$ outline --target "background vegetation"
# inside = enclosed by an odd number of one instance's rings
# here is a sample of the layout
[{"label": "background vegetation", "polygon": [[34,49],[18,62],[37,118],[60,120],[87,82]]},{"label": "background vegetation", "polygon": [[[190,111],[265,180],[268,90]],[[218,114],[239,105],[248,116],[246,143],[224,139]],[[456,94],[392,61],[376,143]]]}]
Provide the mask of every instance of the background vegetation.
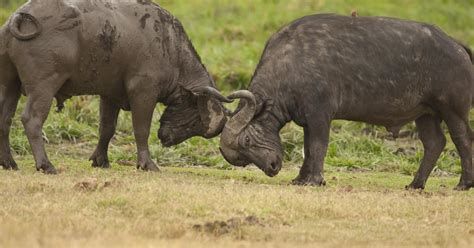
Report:
[{"label": "background vegetation", "polygon": [[[474,44],[474,6],[470,0],[444,0],[422,1],[400,0],[395,1],[349,0],[288,0],[284,1],[272,0],[243,0],[239,1],[227,0],[164,0],[158,2],[164,7],[169,10],[182,21],[195,46],[221,89],[225,92],[246,87],[262,52],[265,43],[269,36],[282,26],[299,17],[310,14],[325,12],[333,12],[348,15],[355,9],[361,15],[377,15],[398,17],[422,21],[438,25],[452,36],[469,44]],[[363,124],[335,121],[333,127],[329,152],[325,163],[331,166],[388,171],[399,171],[410,175],[414,172],[422,156],[421,145],[416,139],[413,125],[409,125],[405,131],[405,138],[395,143],[390,139],[384,129],[367,126]],[[51,113],[44,129],[44,137],[59,157],[76,155],[85,159],[92,150],[98,139],[98,101],[96,97],[77,97],[67,103],[64,113]],[[156,136],[162,107],[157,107],[151,140],[153,156],[161,166],[171,165],[175,166],[196,164],[224,168],[229,166],[219,155],[217,148],[217,140],[207,141],[199,138],[195,138],[173,148],[163,148]],[[121,113],[118,132],[111,146],[111,158],[113,162],[122,161],[135,161],[135,150],[129,113]],[[301,164],[302,129],[291,123],[281,132],[286,149],[286,164],[290,166]],[[29,146],[18,117],[22,107],[20,108],[13,124],[12,137],[12,147],[18,156],[30,155]],[[449,143],[438,164],[443,171],[459,172],[458,158],[452,144]],[[0,23],[6,21],[13,11],[26,1],[18,0],[1,0]]]}]

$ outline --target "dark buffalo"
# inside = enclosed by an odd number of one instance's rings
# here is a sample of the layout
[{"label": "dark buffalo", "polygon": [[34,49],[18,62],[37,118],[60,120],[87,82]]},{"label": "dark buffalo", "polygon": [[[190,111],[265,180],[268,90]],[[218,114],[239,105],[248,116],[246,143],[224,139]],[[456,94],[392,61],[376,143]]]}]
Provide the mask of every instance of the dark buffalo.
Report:
[{"label": "dark buffalo", "polygon": [[471,158],[471,130],[469,126],[469,113],[471,106],[473,83],[472,55],[469,49],[450,37],[433,25],[384,17],[348,17],[329,14],[322,14],[302,18],[283,28],[269,39],[248,91],[237,91],[229,97],[244,99],[234,117],[227,122],[221,137],[221,152],[230,163],[237,166],[244,166],[253,162],[269,176],[276,176],[281,169],[283,152],[278,132],[287,122],[293,121],[304,128],[304,150],[306,156],[298,177],[292,182],[299,185],[324,185],[323,164],[328,145],[331,121],[335,119],[354,120],[384,126],[396,136],[403,125],[415,120],[425,152],[420,168],[409,188],[424,188],[426,181],[446,143],[440,123],[445,120],[461,158],[462,174],[458,189],[468,189],[474,185],[474,177]]},{"label": "dark buffalo", "polygon": [[215,84],[205,68],[187,36],[180,22],[164,9],[149,1],[101,1],[31,0],[15,12],[4,27],[0,28],[0,165],[7,169],[18,169],[9,148],[9,131],[20,93],[26,94],[28,98],[22,119],[36,163],[36,168],[47,173],[56,173],[55,168],[50,162],[45,151],[42,136],[42,127],[50,109],[53,98],[57,98],[59,107],[65,99],[78,95],[101,95],[101,107],[100,141],[92,157],[94,167],[109,167],[107,152],[109,142],[114,134],[119,109],[131,110],[138,152],[138,167],[156,172],[157,167],[150,157],[148,140],[153,112],[158,101],[168,105],[162,117],[159,136],[165,146],[177,144],[193,136],[214,137],[220,133],[226,120],[220,100],[226,100],[215,88]]}]

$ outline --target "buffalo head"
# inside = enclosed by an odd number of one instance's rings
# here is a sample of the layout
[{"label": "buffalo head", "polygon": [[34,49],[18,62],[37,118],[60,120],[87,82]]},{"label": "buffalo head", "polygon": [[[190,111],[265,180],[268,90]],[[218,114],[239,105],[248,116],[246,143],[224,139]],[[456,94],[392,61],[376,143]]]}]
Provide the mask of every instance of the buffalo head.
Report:
[{"label": "buffalo head", "polygon": [[201,136],[207,138],[212,138],[220,134],[226,122],[225,109],[221,102],[230,102],[232,101],[219,93],[215,88],[208,86],[204,86],[191,90],[183,89],[179,96],[165,109],[160,121],[161,125],[158,133],[158,137],[165,146],[172,146],[180,143],[193,136]]},{"label": "buffalo head", "polygon": [[236,166],[240,166],[244,167],[251,163],[255,164],[259,168],[267,175],[272,177],[278,174],[282,166],[283,151],[278,133],[270,129],[265,123],[258,120],[257,106],[255,97],[250,91],[242,90],[232,94],[227,98],[232,99],[243,99],[240,108],[226,124],[222,132],[220,144],[220,150],[225,159],[230,163]]}]

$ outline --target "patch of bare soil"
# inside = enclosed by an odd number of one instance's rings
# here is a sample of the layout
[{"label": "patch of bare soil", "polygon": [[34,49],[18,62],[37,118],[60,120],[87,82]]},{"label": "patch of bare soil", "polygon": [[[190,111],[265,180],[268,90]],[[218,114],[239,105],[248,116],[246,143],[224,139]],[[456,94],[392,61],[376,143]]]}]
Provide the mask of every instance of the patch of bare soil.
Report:
[{"label": "patch of bare soil", "polygon": [[344,187],[338,190],[341,192],[345,192],[348,193],[353,191],[354,189],[355,188],[351,185],[349,185]]},{"label": "patch of bare soil", "polygon": [[100,182],[95,178],[87,178],[75,184],[73,188],[74,189],[78,191],[85,192],[92,192],[97,190],[101,190],[106,188],[117,187],[121,186],[121,182],[114,180]]},{"label": "patch of bare soil", "polygon": [[232,232],[238,230],[242,227],[247,226],[254,226],[258,225],[260,226],[264,226],[260,219],[255,216],[248,216],[244,218],[239,218],[235,217],[230,219],[226,221],[219,221],[207,222],[203,224],[198,224],[193,226],[193,229],[196,231],[217,236],[221,236]]},{"label": "patch of bare soil", "polygon": [[97,190],[99,185],[98,182],[99,181],[95,178],[88,178],[75,184],[73,188],[78,191],[87,192],[89,192]]},{"label": "patch of bare soil", "polygon": [[110,181],[106,181],[103,183],[101,188],[103,189],[106,188],[118,187],[122,186],[122,182],[116,180],[112,180]]}]

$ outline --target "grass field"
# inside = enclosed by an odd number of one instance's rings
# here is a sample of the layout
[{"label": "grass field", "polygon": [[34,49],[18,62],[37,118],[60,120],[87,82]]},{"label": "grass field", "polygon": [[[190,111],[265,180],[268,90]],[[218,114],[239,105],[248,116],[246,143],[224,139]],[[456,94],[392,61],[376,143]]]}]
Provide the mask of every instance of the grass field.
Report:
[{"label": "grass field", "polygon": [[[98,101],[96,97],[77,97],[67,102],[64,112],[58,114],[52,111],[44,128],[44,135],[51,160],[61,171],[60,175],[51,177],[35,173],[30,149],[18,116],[24,107],[21,103],[13,123],[11,141],[21,172],[0,171],[0,247],[103,246],[206,246],[250,247],[255,245],[272,247],[303,246],[407,246],[468,247],[474,244],[473,192],[452,192],[459,178],[459,159],[451,140],[442,156],[425,192],[408,192],[403,189],[410,181],[422,157],[422,147],[413,124],[404,128],[402,140],[393,141],[384,129],[354,122],[335,121],[332,128],[331,141],[326,162],[328,186],[322,189],[288,186],[302,162],[301,148],[303,143],[302,129],[293,124],[287,125],[281,133],[286,152],[284,172],[276,178],[268,178],[254,168],[236,170],[224,161],[218,150],[218,139],[208,140],[195,138],[172,148],[163,148],[156,137],[162,105],[156,108],[150,140],[152,156],[163,169],[163,173],[151,174],[136,171],[133,166],[136,159],[130,113],[121,113],[117,133],[110,148],[111,170],[93,170],[87,161],[98,139]],[[224,92],[246,87],[256,65],[267,38],[281,26],[303,15],[324,12],[347,14],[356,9],[360,15],[385,15],[434,23],[456,38],[474,47],[474,4],[469,0],[397,1],[341,0],[165,0],[158,2],[181,20],[208,69]],[[25,1],[0,0],[0,25]]]}]

